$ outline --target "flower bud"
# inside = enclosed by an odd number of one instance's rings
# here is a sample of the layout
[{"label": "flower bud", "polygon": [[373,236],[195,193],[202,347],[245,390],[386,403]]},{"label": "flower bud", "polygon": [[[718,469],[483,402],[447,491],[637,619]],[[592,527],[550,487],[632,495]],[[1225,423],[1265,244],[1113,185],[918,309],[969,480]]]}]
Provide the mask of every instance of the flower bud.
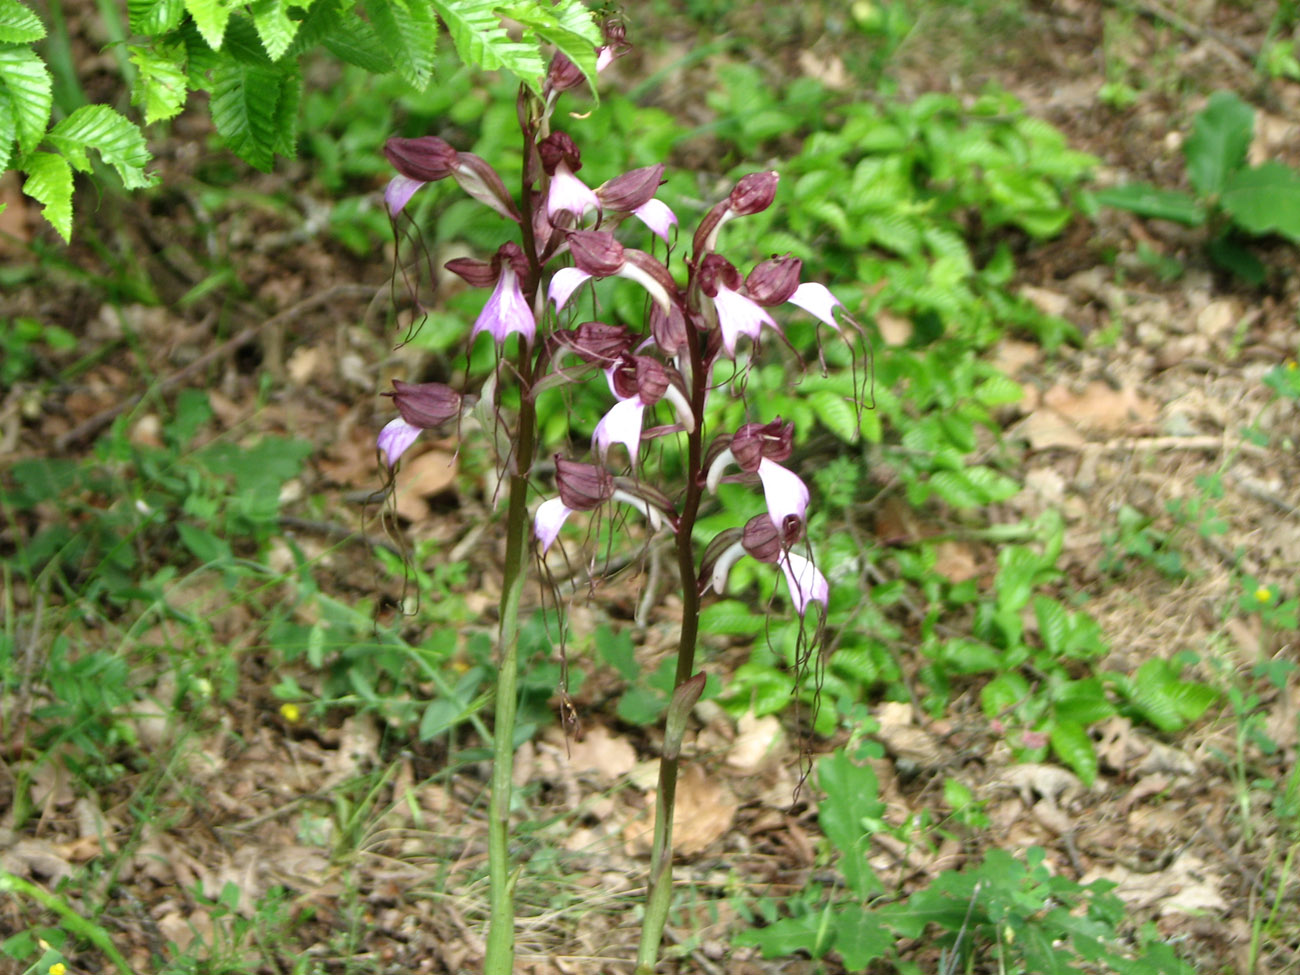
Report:
[{"label": "flower bud", "polygon": [[460,277],[470,285],[474,287],[488,287],[494,284],[499,274],[494,268],[492,262],[484,261],[473,258],[464,257],[450,260],[443,264],[445,268]]},{"label": "flower bud", "polygon": [[735,216],[753,215],[767,209],[774,200],[779,178],[778,172],[773,171],[746,175],[740,179],[729,196],[730,207]]},{"label": "flower bud", "polygon": [[556,454],[556,482],[559,496],[565,506],[574,511],[590,511],[612,498],[615,488],[614,479],[610,473],[602,467],[570,460]]},{"label": "flower bud", "polygon": [[638,398],[646,406],[654,405],[662,398],[669,385],[669,379],[664,366],[656,360],[647,356],[634,356],[625,354],[611,371],[610,381],[616,396],[622,399]]},{"label": "flower bud", "polygon": [[558,94],[572,89],[583,83],[584,77],[580,69],[562,52],[557,51],[552,58],[548,71],[544,88],[545,92]]},{"label": "flower bud", "polygon": [[630,349],[633,343],[633,337],[625,327],[592,321],[583,323],[571,330],[560,330],[553,333],[553,338],[557,344],[575,353],[587,363],[610,364]]},{"label": "flower bud", "polygon": [[784,424],[779,417],[767,424],[749,423],[739,428],[731,439],[730,449],[737,465],[748,473],[754,473],[763,459],[778,461],[787,459],[792,454],[794,423]]},{"label": "flower bud", "polygon": [[649,324],[651,333],[655,343],[665,355],[675,355],[686,343],[688,338],[685,319],[680,307],[673,302],[666,313],[658,303],[654,303],[651,307]]},{"label": "flower bud", "polygon": [[603,206],[609,210],[621,212],[631,212],[652,199],[659,186],[663,183],[662,175],[665,167],[662,163],[651,166],[642,167],[623,174],[607,182],[597,189],[596,193]]},{"label": "flower bud", "polygon": [[709,253],[702,260],[699,267],[700,285],[705,294],[711,298],[716,298],[719,292],[719,285],[724,286],[733,291],[739,288],[742,280],[738,271],[729,261],[715,253]]},{"label": "flower bud", "polygon": [[799,285],[799,279],[802,268],[802,260],[789,255],[782,257],[775,257],[757,265],[746,278],[746,292],[756,303],[769,307],[779,305],[787,301]]},{"label": "flower bud", "polygon": [[782,536],[770,518],[765,513],[753,517],[745,524],[742,535],[742,546],[747,553],[759,561],[769,564],[775,564],[782,551]]},{"label": "flower bud", "polygon": [[574,259],[575,265],[579,270],[596,277],[607,277],[615,274],[623,268],[625,262],[623,246],[617,241],[611,233],[604,231],[575,231],[568,234],[569,247]]},{"label": "flower bud", "polygon": [[463,396],[445,384],[435,382],[416,384],[393,380],[394,392],[383,395],[391,396],[403,420],[412,426],[422,429],[433,429],[459,416]]},{"label": "flower bud", "polygon": [[582,165],[578,148],[571,138],[563,132],[553,132],[539,143],[538,150],[544,170],[549,175],[554,175],[560,163],[564,163],[573,174],[579,171]]},{"label": "flower bud", "polygon": [[458,164],[459,153],[443,139],[433,136],[426,136],[412,139],[394,137],[386,141],[383,151],[388,160],[401,175],[422,182],[431,182],[451,176]]}]

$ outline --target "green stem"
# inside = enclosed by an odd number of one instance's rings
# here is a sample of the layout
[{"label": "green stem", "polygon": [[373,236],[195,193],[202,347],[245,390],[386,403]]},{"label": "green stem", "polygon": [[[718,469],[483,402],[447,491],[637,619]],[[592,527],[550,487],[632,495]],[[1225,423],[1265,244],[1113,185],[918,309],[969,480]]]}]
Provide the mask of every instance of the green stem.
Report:
[{"label": "green stem", "polygon": [[[514,879],[510,877],[508,840],[513,774],[514,735],[518,698],[518,615],[525,578],[525,553],[528,530],[527,504],[528,476],[533,450],[535,410],[527,397],[522,398],[514,460],[517,469],[510,477],[507,523],[507,548],[501,600],[498,642],[499,667],[496,692],[493,739],[494,750],[489,817],[490,914],[484,975],[513,975],[514,941]],[[527,368],[527,351],[521,350],[522,365]]]},{"label": "green stem", "polygon": [[[680,727],[673,742],[666,733],[660,766],[648,893],[635,975],[653,975],[671,901],[672,881],[672,837],[681,731]],[[701,419],[688,436],[687,488],[677,531],[678,566],[682,584],[683,602],[675,685],[679,690],[692,676],[698,636],[700,597],[696,581],[696,565],[693,534],[702,494],[703,432]],[[699,342],[691,341],[690,346],[692,365],[692,408],[697,418],[702,418],[707,379]]]},{"label": "green stem", "polygon": [[59,915],[68,930],[94,944],[113,964],[124,975],[132,975],[132,969],[112,942],[107,932],[101,927],[85,917],[59,897],[46,891],[42,888],[10,873],[0,870],[0,892],[15,891],[36,901],[49,910]]}]

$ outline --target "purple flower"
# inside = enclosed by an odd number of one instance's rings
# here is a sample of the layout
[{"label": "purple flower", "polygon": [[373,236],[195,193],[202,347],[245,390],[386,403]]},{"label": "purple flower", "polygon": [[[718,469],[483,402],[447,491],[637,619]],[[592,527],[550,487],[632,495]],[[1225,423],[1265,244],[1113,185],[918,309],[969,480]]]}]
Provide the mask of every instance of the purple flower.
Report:
[{"label": "purple flower", "polygon": [[757,474],[762,484],[770,520],[775,529],[786,534],[803,523],[810,498],[809,490],[799,476],[775,461],[787,459],[792,451],[793,425],[784,423],[778,418],[767,424],[750,423],[743,426],[729,440],[721,437],[710,450],[711,459],[706,466],[706,486],[715,492],[727,467],[734,464],[749,474]]},{"label": "purple flower", "polygon": [[486,161],[471,153],[459,153],[442,139],[430,135],[414,139],[390,138],[384,146],[384,153],[398,172],[385,190],[385,199],[390,212],[396,218],[415,192],[427,183],[452,176],[468,195],[486,204],[508,219],[519,222],[517,209],[499,176]]},{"label": "purple flower", "polygon": [[810,603],[817,602],[827,607],[829,599],[829,584],[825,577],[809,559],[792,551],[789,545],[798,540],[775,530],[769,520],[760,514],[749,521],[743,530],[729,529],[710,546],[714,551],[705,555],[705,570],[709,576],[709,585],[720,594],[725,593],[730,571],[738,560],[747,555],[767,564],[778,564],[783,571],[792,602],[800,615],[804,615]]},{"label": "purple flower", "polygon": [[555,459],[558,496],[541,502],[534,515],[534,534],[541,543],[543,555],[554,542],[569,515],[576,511],[590,511],[611,500],[628,504],[645,514],[654,532],[663,526],[665,513],[669,510],[667,499],[659,497],[648,488],[643,488],[637,493],[627,490],[602,467],[569,460],[557,455]]},{"label": "purple flower", "polygon": [[663,397],[672,404],[683,427],[689,431],[694,429],[694,418],[684,390],[675,376],[670,376],[667,368],[651,357],[624,354],[614,366],[606,370],[607,381],[618,402],[608,411],[598,424],[593,436],[593,446],[604,459],[611,444],[620,443],[626,447],[631,464],[635,468],[638,456],[645,408],[654,405]]},{"label": "purple flower", "polygon": [[593,277],[619,276],[632,280],[643,286],[664,312],[670,315],[677,292],[677,285],[663,264],[645,252],[624,247],[607,231],[572,231],[566,236],[575,262],[573,267],[561,268],[552,277],[548,292],[548,300],[553,301],[558,311],[564,307],[581,284]]},{"label": "purple flower", "polygon": [[423,430],[436,428],[459,416],[464,397],[443,383],[412,384],[395,379],[394,392],[383,394],[392,397],[401,416],[387,423],[378,436],[378,445],[387,455],[390,469],[411,445]]},{"label": "purple flower", "polygon": [[538,148],[543,168],[550,178],[546,209],[548,219],[554,223],[561,212],[568,212],[579,222],[589,210],[601,210],[601,202],[596,193],[575,175],[582,165],[578,148],[567,134],[555,131],[540,142]]},{"label": "purple flower", "polygon": [[482,287],[494,281],[494,290],[476,321],[471,334],[471,342],[480,332],[488,331],[500,346],[511,333],[518,333],[531,344],[536,332],[536,322],[532,310],[522,292],[519,281],[527,271],[527,264],[521,248],[511,241],[500,247],[490,263],[467,258],[455,259],[444,265],[474,286]]}]

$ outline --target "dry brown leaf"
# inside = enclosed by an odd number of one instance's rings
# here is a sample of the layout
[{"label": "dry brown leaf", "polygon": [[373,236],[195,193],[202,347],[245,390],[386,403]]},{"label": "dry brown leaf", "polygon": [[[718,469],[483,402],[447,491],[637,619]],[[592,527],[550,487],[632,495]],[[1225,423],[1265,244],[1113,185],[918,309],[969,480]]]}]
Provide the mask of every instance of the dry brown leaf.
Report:
[{"label": "dry brown leaf", "polygon": [[681,775],[677,786],[674,845],[685,856],[697,855],[723,836],[731,826],[737,807],[736,799],[720,777],[711,777],[701,765],[691,764]]},{"label": "dry brown leaf", "polygon": [[637,763],[636,751],[626,738],[613,736],[605,726],[595,725],[588,728],[581,741],[571,741],[569,745],[568,764],[573,773],[593,773],[596,780],[603,786],[610,786],[630,773]]},{"label": "dry brown leaf", "polygon": [[927,730],[916,726],[912,706],[905,702],[885,702],[875,711],[880,728],[877,734],[888,752],[896,758],[909,760],[928,768],[943,764],[945,753],[935,736]]},{"label": "dry brown leaf", "polygon": [[1132,388],[1114,389],[1104,381],[1093,381],[1081,393],[1075,394],[1063,385],[1054,386],[1044,394],[1043,403],[1056,411],[1081,430],[1113,434],[1129,432],[1134,425],[1149,423],[1155,419],[1158,408],[1155,402],[1145,398]]},{"label": "dry brown leaf", "polygon": [[420,455],[404,466],[396,482],[395,507],[398,514],[411,521],[421,521],[429,516],[429,508],[424,499],[441,493],[456,482],[458,475],[458,461],[455,454],[435,449]]},{"label": "dry brown leaf", "polygon": [[1074,448],[1082,447],[1086,442],[1085,437],[1059,413],[1047,407],[1041,407],[1031,413],[1013,428],[1013,433],[1024,438],[1032,450],[1044,450],[1057,447]]},{"label": "dry brown leaf", "polygon": [[1190,853],[1184,853],[1164,870],[1153,872],[1133,871],[1119,864],[1105,870],[1094,870],[1085,875],[1081,882],[1086,885],[1097,879],[1105,879],[1117,883],[1113,893],[1133,909],[1146,910],[1156,907],[1161,916],[1172,914],[1193,914],[1203,911],[1225,911],[1229,908],[1219,889],[1225,879],[1203,860]]},{"label": "dry brown leaf", "polygon": [[1221,299],[1210,302],[1197,314],[1196,327],[1200,334],[1212,339],[1227,337],[1235,327],[1241,316],[1237,302],[1232,299]]},{"label": "dry brown leaf", "polygon": [[40,839],[20,839],[10,849],[0,851],[0,868],[19,877],[37,878],[48,881],[54,885],[73,874],[72,866],[54,843]]},{"label": "dry brown leaf", "polygon": [[1026,284],[1021,287],[1019,291],[1020,296],[1034,305],[1043,313],[1050,316],[1063,317],[1070,306],[1070,298],[1065,294],[1048,289]]},{"label": "dry brown leaf", "polygon": [[935,551],[935,570],[953,583],[959,583],[976,577],[981,574],[973,545],[961,541],[949,540],[937,544]]},{"label": "dry brown leaf", "polygon": [[744,774],[752,774],[770,766],[779,759],[784,750],[785,736],[779,719],[774,715],[756,717],[752,711],[748,711],[738,720],[737,735],[726,756],[726,763],[728,767]]},{"label": "dry brown leaf", "polygon": [[875,320],[883,341],[886,345],[895,346],[905,345],[911,339],[914,329],[913,323],[907,318],[888,311],[882,311],[876,315]]},{"label": "dry brown leaf", "polygon": [[1042,359],[1043,351],[1039,344],[1007,338],[998,343],[993,353],[992,365],[1008,376],[1014,378],[1025,368],[1036,364]]}]

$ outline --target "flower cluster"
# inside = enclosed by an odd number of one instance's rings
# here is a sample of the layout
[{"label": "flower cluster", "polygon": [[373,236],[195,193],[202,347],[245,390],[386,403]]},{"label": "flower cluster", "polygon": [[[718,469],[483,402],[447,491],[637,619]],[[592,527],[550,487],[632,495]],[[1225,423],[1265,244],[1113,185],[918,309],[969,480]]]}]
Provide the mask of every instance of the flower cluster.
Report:
[{"label": "flower cluster", "polygon": [[[514,227],[510,239],[488,261],[458,258],[445,266],[471,286],[492,290],[471,331],[470,342],[486,332],[502,357],[519,356],[512,373],[530,402],[548,388],[603,376],[613,402],[595,427],[589,460],[555,457],[556,495],[538,504],[532,526],[542,555],[555,543],[568,516],[622,502],[645,516],[652,531],[691,532],[704,492],[714,492],[723,481],[755,481],[762,489],[767,513],[716,537],[697,561],[696,592],[724,591],[731,567],[744,555],[781,568],[798,613],[829,599],[826,577],[796,548],[803,542],[810,491],[787,465],[793,451],[793,425],[777,419],[719,433],[704,430],[706,403],[728,389],[714,374],[719,359],[735,362],[757,353],[767,333],[785,339],[774,310],[789,304],[840,332],[841,303],[822,284],[801,281],[802,262],[790,255],[771,257],[743,273],[717,250],[720,231],[729,221],[766,210],[775,200],[779,175],[769,171],[747,175],[701,218],[690,239],[693,253],[674,263],[679,217],[655,195],[663,180],[663,164],[634,169],[594,187],[587,182],[579,147],[567,133],[548,129],[555,97],[578,83],[577,69],[561,56],[553,63],[540,110],[520,115],[531,138],[520,199],[511,195],[491,164],[434,136],[390,140],[384,151],[397,172],[384,195],[394,219],[424,183],[450,178]],[[379,435],[379,445],[393,466],[422,431],[456,421],[472,400],[439,383],[397,384],[392,395],[399,414]],[[593,282],[612,277],[626,278],[643,288],[650,299],[645,323],[575,322],[581,292]],[[641,455],[648,439],[673,435],[686,440],[688,483],[674,492],[655,489],[639,476]],[[614,232],[631,217],[649,229],[649,250],[632,246],[633,236]],[[519,457],[515,469],[528,472],[531,458]]]}]

